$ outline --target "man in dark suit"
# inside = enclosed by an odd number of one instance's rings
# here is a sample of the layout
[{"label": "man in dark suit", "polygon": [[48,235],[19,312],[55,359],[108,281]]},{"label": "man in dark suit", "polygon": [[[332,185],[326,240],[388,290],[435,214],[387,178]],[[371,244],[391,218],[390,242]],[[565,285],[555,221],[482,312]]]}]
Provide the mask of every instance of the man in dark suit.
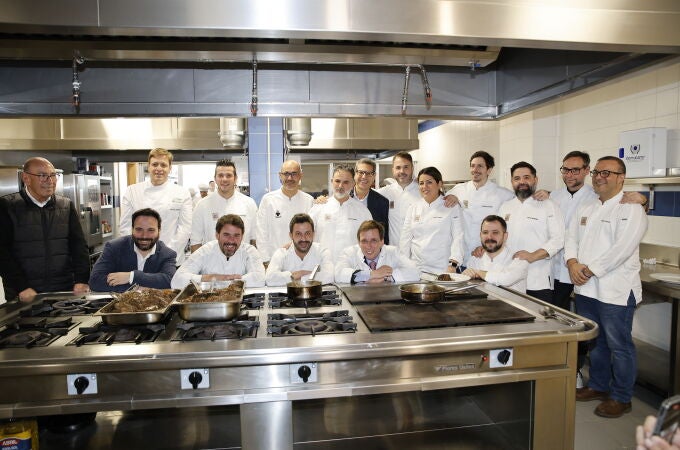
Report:
[{"label": "man in dark suit", "polygon": [[93,268],[89,282],[90,288],[95,291],[111,291],[122,292],[128,289],[133,283],[143,287],[162,289],[170,288],[170,282],[176,270],[176,252],[159,240],[161,224],[160,214],[151,208],[144,208],[132,213],[132,235],[123,236],[110,242],[106,243],[102,254]]},{"label": "man in dark suit", "polygon": [[369,210],[372,216],[373,220],[380,222],[383,226],[385,230],[384,243],[389,245],[389,228],[388,224],[389,204],[389,200],[378,192],[372,189],[375,185],[376,171],[376,164],[373,160],[366,158],[361,158],[355,165],[355,187],[353,193],[353,197],[363,203]]}]

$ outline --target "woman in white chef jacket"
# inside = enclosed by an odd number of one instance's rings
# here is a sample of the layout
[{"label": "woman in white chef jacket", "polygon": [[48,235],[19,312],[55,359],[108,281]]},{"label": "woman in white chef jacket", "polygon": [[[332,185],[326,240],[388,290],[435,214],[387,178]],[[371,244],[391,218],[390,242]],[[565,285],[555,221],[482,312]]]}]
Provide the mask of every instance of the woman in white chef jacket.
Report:
[{"label": "woman in white chef jacket", "polygon": [[455,272],[455,267],[463,260],[464,250],[464,235],[461,208],[457,205],[448,209],[444,204],[442,189],[443,185],[442,176],[439,170],[434,167],[428,167],[421,170],[417,177],[421,198],[413,204],[405,219],[400,238],[400,251],[406,256],[414,260],[420,270],[437,274],[449,272]]}]

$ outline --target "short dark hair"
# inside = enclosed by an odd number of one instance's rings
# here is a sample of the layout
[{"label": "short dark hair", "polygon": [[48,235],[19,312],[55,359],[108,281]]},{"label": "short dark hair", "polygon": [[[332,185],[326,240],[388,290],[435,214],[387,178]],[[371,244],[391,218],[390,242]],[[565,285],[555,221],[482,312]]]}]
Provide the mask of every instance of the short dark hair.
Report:
[{"label": "short dark hair", "polygon": [[395,158],[401,158],[409,161],[410,164],[413,165],[413,160],[412,156],[409,152],[405,151],[398,151],[393,157],[393,163]]},{"label": "short dark hair", "polygon": [[353,178],[354,178],[355,172],[354,168],[350,165],[346,164],[339,164],[334,167],[333,176],[336,172],[341,171],[346,171],[350,173],[352,177]]},{"label": "short dark hair", "polygon": [[433,166],[429,166],[420,170],[416,178],[417,180],[422,174],[428,175],[435,179],[437,183],[444,181],[441,173],[437,168]]},{"label": "short dark hair", "polygon": [[357,239],[360,240],[360,234],[373,229],[377,229],[381,240],[384,240],[384,236],[385,232],[384,226],[379,222],[374,220],[365,220],[360,226],[357,231]]},{"label": "short dark hair", "polygon": [[529,163],[524,161],[520,161],[512,166],[511,169],[511,177],[516,169],[521,168],[526,168],[530,170],[532,175],[536,177],[536,170],[534,166]]},{"label": "short dark hair", "polygon": [[489,222],[496,222],[500,223],[502,227],[504,232],[507,232],[507,224],[505,220],[501,217],[497,215],[489,215],[485,217],[481,223],[480,227],[480,231],[481,231],[481,227],[484,223]]},{"label": "short dark hair", "polygon": [[469,161],[471,163],[473,159],[480,157],[484,159],[487,169],[492,169],[495,165],[495,161],[493,156],[488,153],[484,151],[478,151],[474,153],[473,153]]},{"label": "short dark hair", "polygon": [[617,157],[613,156],[605,156],[598,159],[598,162],[603,161],[614,161],[618,163],[619,169],[623,174],[626,174],[626,166],[623,160]]},{"label": "short dark hair", "polygon": [[371,166],[373,171],[377,170],[376,169],[376,164],[374,160],[367,158],[362,158],[356,162],[355,165],[355,169],[357,168],[359,164],[366,164]]},{"label": "short dark hair", "polygon": [[222,228],[226,225],[232,225],[237,227],[241,229],[242,233],[245,233],[245,228],[244,223],[240,216],[235,214],[227,214],[219,218],[216,224],[216,233],[220,233]]},{"label": "short dark hair", "polygon": [[134,228],[134,224],[137,217],[141,216],[145,216],[154,217],[157,221],[159,231],[161,228],[161,217],[159,213],[155,210],[151,208],[145,208],[135,211],[132,215],[132,225]]},{"label": "short dark hair", "polygon": [[289,226],[289,230],[291,234],[293,232],[293,228],[295,224],[309,223],[312,227],[312,231],[314,231],[314,223],[312,219],[308,214],[302,213],[298,213],[293,216],[290,221]]},{"label": "short dark hair", "polygon": [[217,173],[217,168],[220,167],[232,167],[234,171],[234,175],[237,176],[237,170],[235,164],[231,161],[227,159],[221,159],[216,162],[215,171],[215,176]]},{"label": "short dark hair", "polygon": [[571,151],[565,155],[562,161],[563,162],[570,158],[576,158],[574,157],[580,158],[584,161],[584,166],[589,166],[590,162],[590,158],[589,154],[584,152],[578,151]]}]

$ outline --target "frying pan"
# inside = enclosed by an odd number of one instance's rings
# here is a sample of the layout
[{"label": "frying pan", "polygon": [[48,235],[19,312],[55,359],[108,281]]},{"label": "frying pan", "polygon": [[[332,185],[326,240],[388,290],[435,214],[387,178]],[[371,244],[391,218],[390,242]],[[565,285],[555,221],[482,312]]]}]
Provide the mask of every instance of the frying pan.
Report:
[{"label": "frying pan", "polygon": [[428,282],[419,282],[417,283],[410,283],[401,285],[400,290],[402,299],[409,303],[414,303],[429,304],[445,300],[445,293],[467,289],[472,286],[466,284],[466,285],[453,288],[447,289],[437,284]]}]

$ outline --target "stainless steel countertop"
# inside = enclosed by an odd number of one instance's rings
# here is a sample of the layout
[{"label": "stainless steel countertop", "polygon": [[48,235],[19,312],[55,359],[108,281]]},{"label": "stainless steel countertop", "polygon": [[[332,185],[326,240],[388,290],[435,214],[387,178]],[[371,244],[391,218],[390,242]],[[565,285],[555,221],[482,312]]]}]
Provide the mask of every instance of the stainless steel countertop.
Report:
[{"label": "stainless steel countertop", "polygon": [[[480,289],[536,316],[534,323],[501,324],[374,333],[369,331],[353,307],[344,296],[341,307],[309,308],[313,312],[347,310],[358,325],[356,333],[303,336],[272,337],[266,333],[267,315],[274,313],[299,313],[301,309],[272,309],[266,306],[248,313],[258,317],[260,324],[257,337],[238,340],[204,341],[188,343],[165,341],[137,345],[128,344],[68,346],[64,345],[77,336],[79,326],[92,325],[100,320],[95,316],[74,316],[80,324],[52,345],[42,348],[0,350],[0,376],[11,376],[62,373],[67,366],[69,373],[96,371],[163,369],[183,367],[214,367],[293,363],[309,361],[324,361],[433,354],[486,348],[490,345],[511,346],[592,339],[596,334],[596,325],[570,312],[562,311],[567,317],[581,322],[582,326],[569,326],[552,319],[545,319],[539,312],[547,305],[541,301],[486,283],[478,285]],[[280,292],[283,288],[260,288],[245,292]]]},{"label": "stainless steel countertop", "polygon": [[650,274],[657,273],[665,273],[680,274],[680,269],[675,266],[657,263],[653,265],[649,264],[642,264],[640,275],[643,290],[651,292],[678,300],[680,300],[680,285],[676,285],[669,283],[662,282],[651,277]]}]

